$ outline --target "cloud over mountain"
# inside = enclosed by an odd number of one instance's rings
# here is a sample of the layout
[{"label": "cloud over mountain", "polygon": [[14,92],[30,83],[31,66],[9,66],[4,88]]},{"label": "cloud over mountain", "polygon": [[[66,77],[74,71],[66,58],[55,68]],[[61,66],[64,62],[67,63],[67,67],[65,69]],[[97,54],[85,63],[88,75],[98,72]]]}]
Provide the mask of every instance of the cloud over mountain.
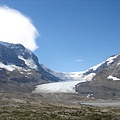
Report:
[{"label": "cloud over mountain", "polygon": [[14,9],[10,8],[6,6],[1,6],[0,9],[0,41],[2,41],[12,43],[19,43],[23,45],[30,50],[33,51],[37,49],[36,39],[39,35],[38,31],[37,30],[33,24],[30,18],[24,15],[20,12]]}]

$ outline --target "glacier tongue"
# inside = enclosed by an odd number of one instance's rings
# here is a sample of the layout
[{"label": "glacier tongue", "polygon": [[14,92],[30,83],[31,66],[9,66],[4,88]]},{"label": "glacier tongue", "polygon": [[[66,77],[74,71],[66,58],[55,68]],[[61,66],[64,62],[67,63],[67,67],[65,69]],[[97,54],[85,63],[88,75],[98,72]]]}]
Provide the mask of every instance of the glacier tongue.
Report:
[{"label": "glacier tongue", "polygon": [[[39,92],[44,93],[76,93],[75,89],[75,85],[76,85],[82,81],[69,81],[67,82],[62,82],[50,83],[36,86],[35,92],[34,90],[33,93],[41,93]],[[83,80],[82,82],[84,82]]]},{"label": "glacier tongue", "polygon": [[75,88],[75,86],[79,83],[89,81],[95,76],[95,73],[92,73],[84,77],[81,76],[80,80],[76,80],[74,79],[70,81],[65,81],[61,82],[51,83],[39,85],[37,85],[35,91],[34,89],[33,93],[76,93]]}]

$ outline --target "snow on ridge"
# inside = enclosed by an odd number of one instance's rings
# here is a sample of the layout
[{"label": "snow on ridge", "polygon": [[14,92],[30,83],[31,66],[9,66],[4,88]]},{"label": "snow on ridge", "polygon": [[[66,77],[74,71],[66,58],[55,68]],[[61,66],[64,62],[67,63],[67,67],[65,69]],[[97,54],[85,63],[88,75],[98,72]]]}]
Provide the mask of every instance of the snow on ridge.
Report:
[{"label": "snow on ridge", "polygon": [[120,55],[120,54],[117,54],[117,55],[110,57],[105,61],[107,61],[107,65],[111,64],[114,60],[116,58]]},{"label": "snow on ridge", "polygon": [[97,68],[101,66],[101,65],[105,63],[106,62],[102,62],[102,63],[96,65],[91,68],[95,71],[96,69],[97,71]]},{"label": "snow on ridge", "polygon": [[8,47],[9,47],[11,43],[4,42],[0,41],[0,44],[5,46]]},{"label": "snow on ridge", "polygon": [[120,80],[120,78],[115,77],[111,75],[110,74],[107,78],[107,79],[111,79],[115,81],[118,80]]},{"label": "snow on ridge", "polygon": [[4,46],[9,47],[12,49],[15,48],[19,48],[17,45],[19,44],[16,44],[5,42],[0,41],[0,44]]},{"label": "snow on ridge", "polygon": [[84,72],[85,71],[81,72],[68,72],[70,73],[64,72],[54,71],[48,68],[42,64],[41,63],[41,67],[48,72],[53,75],[63,80],[64,81],[77,80],[81,80],[82,76]]},{"label": "snow on ridge", "polygon": [[[92,67],[85,71],[86,72],[87,72],[92,69],[94,71],[98,69],[96,68],[98,68],[102,65],[107,62],[107,65],[109,65],[113,62],[115,58],[117,58],[120,54],[117,54],[117,55],[109,57],[106,61],[103,61],[103,62],[96,65]],[[118,65],[120,64],[119,62]]]},{"label": "snow on ridge", "polygon": [[32,58],[26,59],[23,58],[23,56],[18,56],[18,58],[26,62],[24,63],[31,68],[34,69],[38,70],[37,67],[37,66],[33,60]]},{"label": "snow on ridge", "polygon": [[25,47],[21,44],[17,44],[11,43],[0,41],[0,44],[12,49],[18,49],[23,53],[21,54],[24,54],[24,50],[25,51],[31,55],[32,53],[29,49],[25,48],[25,49],[19,49],[21,47],[19,46],[21,46]]},{"label": "snow on ridge", "polygon": [[103,62],[98,64],[88,69],[83,73],[85,73],[91,70],[95,71],[107,61],[105,61]]}]

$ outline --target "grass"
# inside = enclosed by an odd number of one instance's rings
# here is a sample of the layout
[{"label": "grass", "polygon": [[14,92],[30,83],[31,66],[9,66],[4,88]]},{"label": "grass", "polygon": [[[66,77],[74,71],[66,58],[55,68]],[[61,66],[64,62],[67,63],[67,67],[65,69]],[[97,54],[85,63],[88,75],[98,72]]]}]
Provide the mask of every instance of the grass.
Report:
[{"label": "grass", "polygon": [[[99,108],[89,107],[83,106],[79,108],[72,108],[64,106],[50,105],[46,104],[45,106],[21,105],[18,107],[14,107],[14,105],[12,110],[11,107],[9,107],[3,108],[0,112],[0,119],[3,120],[111,120],[114,115],[115,117],[115,113],[109,112],[111,113],[106,112],[104,113],[103,114]],[[95,110],[98,109],[100,110]]]},{"label": "grass", "polygon": [[[57,101],[58,102],[50,101],[45,101],[44,99],[40,98],[37,96],[38,97],[37,100],[34,96],[34,100],[32,97],[29,97],[29,99],[26,97],[19,98],[25,102],[23,102],[21,102],[18,97],[17,99],[16,97],[17,101],[15,101],[11,99],[6,99],[0,98],[0,120],[120,120],[120,108],[100,107],[96,107],[81,105],[77,105],[61,103]],[[20,101],[19,103],[18,100]],[[28,101],[26,102],[24,101]]]}]

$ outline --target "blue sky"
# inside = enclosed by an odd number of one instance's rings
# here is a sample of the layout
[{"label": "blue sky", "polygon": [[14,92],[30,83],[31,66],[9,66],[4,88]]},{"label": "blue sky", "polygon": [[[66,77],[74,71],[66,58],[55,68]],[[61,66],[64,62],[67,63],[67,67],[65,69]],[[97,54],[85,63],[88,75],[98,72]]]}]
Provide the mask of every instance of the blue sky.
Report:
[{"label": "blue sky", "polygon": [[37,38],[36,42],[39,47],[34,53],[38,56],[40,62],[46,66],[54,70],[59,71],[68,72],[83,71],[103,61],[112,55],[119,53],[120,47],[119,48],[120,42],[120,0],[18,0],[0,0],[0,5],[6,5],[11,8],[13,8],[19,11],[28,16],[32,19],[34,25],[35,25],[41,36],[41,37]]}]

